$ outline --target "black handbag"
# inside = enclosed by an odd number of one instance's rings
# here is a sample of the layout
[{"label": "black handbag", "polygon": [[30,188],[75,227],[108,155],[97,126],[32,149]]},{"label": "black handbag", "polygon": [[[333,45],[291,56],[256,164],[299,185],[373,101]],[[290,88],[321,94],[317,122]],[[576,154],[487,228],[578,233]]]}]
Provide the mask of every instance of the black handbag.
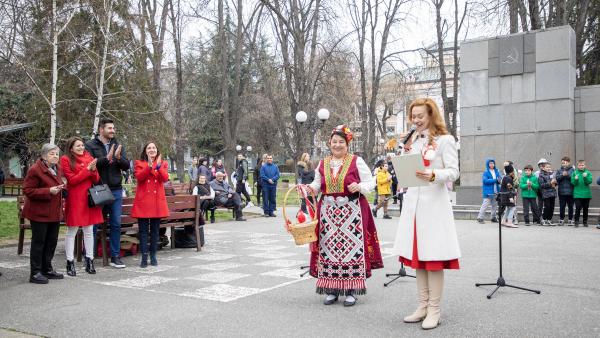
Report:
[{"label": "black handbag", "polygon": [[90,208],[103,206],[107,205],[111,205],[115,200],[115,198],[107,184],[101,184],[99,185],[95,185],[88,189],[88,205]]}]

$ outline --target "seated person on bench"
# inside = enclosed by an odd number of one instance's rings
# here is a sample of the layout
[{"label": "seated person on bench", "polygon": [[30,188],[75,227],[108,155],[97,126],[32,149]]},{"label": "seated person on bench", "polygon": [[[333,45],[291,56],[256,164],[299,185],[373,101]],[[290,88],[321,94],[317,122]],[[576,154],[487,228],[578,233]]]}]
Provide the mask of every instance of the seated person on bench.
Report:
[{"label": "seated person on bench", "polygon": [[215,191],[211,188],[210,183],[207,182],[207,178],[205,174],[199,174],[197,183],[193,189],[192,195],[198,195],[200,200],[201,200],[200,205],[202,212],[203,219],[209,210],[211,211],[210,222],[215,223],[214,210],[216,207],[214,200],[215,196]]},{"label": "seated person on bench", "polygon": [[215,204],[220,207],[234,208],[235,212],[236,221],[245,221],[242,214],[241,199],[240,197],[230,185],[224,180],[226,176],[225,174],[220,172],[216,172],[216,178],[210,183],[210,187],[214,190],[215,194]]}]

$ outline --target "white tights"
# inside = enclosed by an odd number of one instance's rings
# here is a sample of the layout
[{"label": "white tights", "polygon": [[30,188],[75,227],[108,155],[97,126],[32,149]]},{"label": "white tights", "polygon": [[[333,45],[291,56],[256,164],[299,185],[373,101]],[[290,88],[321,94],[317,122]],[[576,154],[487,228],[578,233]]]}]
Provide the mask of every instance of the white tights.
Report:
[{"label": "white tights", "polygon": [[[68,226],[65,241],[65,247],[66,257],[68,261],[74,261],[74,254],[75,240],[79,227],[73,226]],[[93,225],[88,226],[82,226],[83,236],[86,255],[87,258],[93,259],[93,246]]]}]

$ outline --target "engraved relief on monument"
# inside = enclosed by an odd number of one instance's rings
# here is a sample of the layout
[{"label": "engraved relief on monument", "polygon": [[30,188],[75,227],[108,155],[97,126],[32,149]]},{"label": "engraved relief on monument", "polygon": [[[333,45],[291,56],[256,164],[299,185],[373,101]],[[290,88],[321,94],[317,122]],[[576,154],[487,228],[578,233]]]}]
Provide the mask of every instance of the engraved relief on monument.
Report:
[{"label": "engraved relief on monument", "polygon": [[523,72],[523,35],[517,35],[515,36],[509,36],[500,38],[499,45],[499,75],[502,76],[522,74]]}]

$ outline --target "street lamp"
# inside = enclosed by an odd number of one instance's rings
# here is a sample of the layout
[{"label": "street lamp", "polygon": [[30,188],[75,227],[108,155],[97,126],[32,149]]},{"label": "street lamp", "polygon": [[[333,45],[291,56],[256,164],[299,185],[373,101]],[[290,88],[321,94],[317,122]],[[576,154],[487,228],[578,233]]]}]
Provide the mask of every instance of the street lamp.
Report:
[{"label": "street lamp", "polygon": [[307,116],[306,112],[302,111],[298,111],[300,112],[297,112],[296,117],[295,117],[297,121],[298,122],[302,124],[307,121],[308,116]]},{"label": "street lamp", "polygon": [[252,152],[252,147],[251,146],[247,146],[246,149],[248,153]]},{"label": "street lamp", "polygon": [[240,145],[236,145],[236,151],[240,152],[242,150],[242,146]]},{"label": "street lamp", "polygon": [[330,115],[330,114],[329,110],[325,108],[321,108],[317,113],[318,118],[324,123],[325,121],[329,119]]},{"label": "street lamp", "polygon": [[[329,109],[322,108],[317,111],[317,116],[318,120],[312,118],[308,127],[307,127],[312,133],[312,139],[311,152],[313,157],[317,156],[316,155],[316,151],[315,146],[316,148],[317,131],[324,125],[325,121],[329,119],[330,115]],[[298,111],[295,117],[296,121],[302,125],[308,120],[308,114],[303,111]],[[318,122],[319,119],[321,123]]]}]

